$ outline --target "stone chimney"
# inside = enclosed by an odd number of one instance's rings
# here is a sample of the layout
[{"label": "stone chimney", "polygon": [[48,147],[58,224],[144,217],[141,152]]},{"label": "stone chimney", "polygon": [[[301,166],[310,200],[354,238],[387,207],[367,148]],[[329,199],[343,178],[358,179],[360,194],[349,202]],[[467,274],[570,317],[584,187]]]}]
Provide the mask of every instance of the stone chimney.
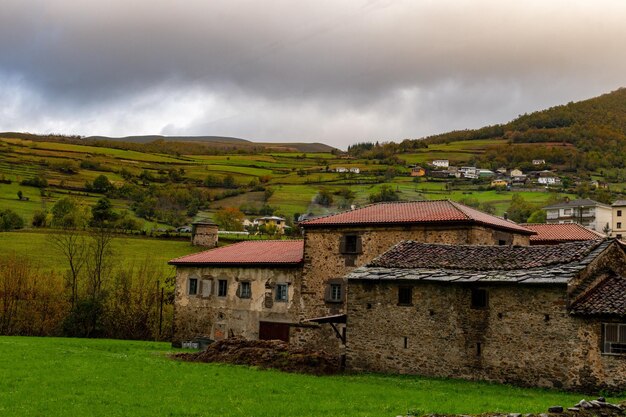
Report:
[{"label": "stone chimney", "polygon": [[191,241],[192,245],[213,248],[217,246],[218,238],[218,226],[214,223],[210,221],[201,221],[192,223],[192,232]]}]

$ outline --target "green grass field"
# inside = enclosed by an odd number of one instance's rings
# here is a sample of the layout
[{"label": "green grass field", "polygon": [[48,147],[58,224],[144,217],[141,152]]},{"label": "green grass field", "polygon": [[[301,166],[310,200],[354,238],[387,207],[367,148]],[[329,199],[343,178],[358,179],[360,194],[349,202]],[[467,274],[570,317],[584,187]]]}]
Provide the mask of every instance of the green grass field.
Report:
[{"label": "green grass field", "polygon": [[0,337],[0,415],[7,416],[253,416],[397,416],[411,410],[419,414],[430,413],[545,412],[547,407],[558,404],[565,406],[579,401],[583,395],[535,389],[525,389],[496,384],[402,376],[362,374],[325,377],[283,373],[240,366],[178,362],[166,356],[171,350],[168,343],[83,339]]},{"label": "green grass field", "polygon": [[[147,259],[156,264],[165,265],[168,260],[191,253],[199,252],[201,248],[191,246],[189,242],[141,237],[130,237],[122,236],[115,239],[113,245],[113,249],[119,261],[125,264],[140,263]],[[52,249],[48,238],[49,232],[31,231],[22,231],[18,232],[8,232],[0,233],[0,256],[9,255],[13,253],[20,255],[30,255],[36,266],[45,270],[51,270],[59,272],[66,270],[65,259]]]}]

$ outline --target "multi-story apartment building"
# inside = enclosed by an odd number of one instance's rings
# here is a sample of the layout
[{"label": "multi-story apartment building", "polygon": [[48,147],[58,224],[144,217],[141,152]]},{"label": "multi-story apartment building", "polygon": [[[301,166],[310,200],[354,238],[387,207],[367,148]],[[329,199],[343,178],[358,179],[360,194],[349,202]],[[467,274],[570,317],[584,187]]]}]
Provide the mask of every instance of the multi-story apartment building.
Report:
[{"label": "multi-story apartment building", "polygon": [[612,216],[611,235],[619,239],[622,239],[626,237],[626,200],[616,200],[612,205]]},{"label": "multi-story apartment building", "polygon": [[552,224],[577,223],[598,232],[604,232],[608,227],[610,230],[612,223],[612,207],[589,199],[579,199],[575,200],[567,200],[564,202],[551,205],[543,208],[546,212],[546,223]]}]

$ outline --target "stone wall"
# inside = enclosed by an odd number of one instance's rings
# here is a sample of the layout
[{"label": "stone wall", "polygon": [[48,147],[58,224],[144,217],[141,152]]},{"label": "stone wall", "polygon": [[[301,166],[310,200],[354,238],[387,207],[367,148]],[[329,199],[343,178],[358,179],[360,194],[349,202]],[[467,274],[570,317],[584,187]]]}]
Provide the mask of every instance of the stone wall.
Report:
[{"label": "stone wall", "polygon": [[193,225],[191,241],[193,246],[201,246],[209,248],[213,248],[217,246],[218,240],[218,229],[217,225],[209,224],[198,223]]},{"label": "stone wall", "polygon": [[[177,270],[175,296],[173,344],[200,336],[217,340],[232,336],[239,336],[249,339],[259,339],[259,321],[293,323],[297,321],[296,307],[300,298],[300,286],[301,268],[259,267],[184,267],[179,266]],[[283,302],[274,300],[276,283],[288,283],[288,302]],[[239,284],[243,280],[251,283],[251,298],[241,298],[238,292]],[[218,280],[227,280],[228,284],[227,294],[224,298],[217,295]],[[198,295],[189,295],[189,278],[197,278],[199,283]],[[210,295],[206,290],[207,283],[211,286]]]},{"label": "stone wall", "polygon": [[[602,355],[600,351],[601,320],[589,320],[570,316],[567,310],[567,293],[565,285],[489,285],[480,287],[488,291],[488,307],[484,309],[471,308],[471,285],[425,282],[383,282],[375,283],[351,280],[348,295],[347,369],[386,372],[409,373],[439,377],[447,377],[515,383],[520,385],[575,389],[606,387],[626,389],[626,357]],[[413,290],[413,302],[411,306],[398,306],[398,286],[410,286]]]},{"label": "stone wall", "polygon": [[[508,244],[529,246],[529,236],[510,233],[479,226],[450,226],[428,227],[412,225],[405,227],[377,227],[329,228],[321,229],[315,228],[305,229],[305,252],[302,295],[305,308],[302,313],[309,316],[305,318],[345,312],[345,303],[328,303],[324,301],[328,280],[342,278],[355,268],[364,265],[402,240],[412,240],[429,243],[495,245],[501,240]],[[343,236],[350,233],[359,234],[362,244],[362,251],[358,254],[348,255],[340,253],[340,243]]]}]

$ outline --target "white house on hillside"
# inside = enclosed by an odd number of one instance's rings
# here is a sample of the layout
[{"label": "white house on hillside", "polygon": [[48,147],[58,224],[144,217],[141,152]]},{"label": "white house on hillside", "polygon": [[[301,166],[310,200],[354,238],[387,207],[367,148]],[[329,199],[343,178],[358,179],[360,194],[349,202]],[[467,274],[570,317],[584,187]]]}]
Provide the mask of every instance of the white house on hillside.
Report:
[{"label": "white house on hillside", "polygon": [[449,167],[449,160],[445,160],[441,159],[443,160],[434,160],[432,161],[432,165],[436,167],[446,168]]}]

